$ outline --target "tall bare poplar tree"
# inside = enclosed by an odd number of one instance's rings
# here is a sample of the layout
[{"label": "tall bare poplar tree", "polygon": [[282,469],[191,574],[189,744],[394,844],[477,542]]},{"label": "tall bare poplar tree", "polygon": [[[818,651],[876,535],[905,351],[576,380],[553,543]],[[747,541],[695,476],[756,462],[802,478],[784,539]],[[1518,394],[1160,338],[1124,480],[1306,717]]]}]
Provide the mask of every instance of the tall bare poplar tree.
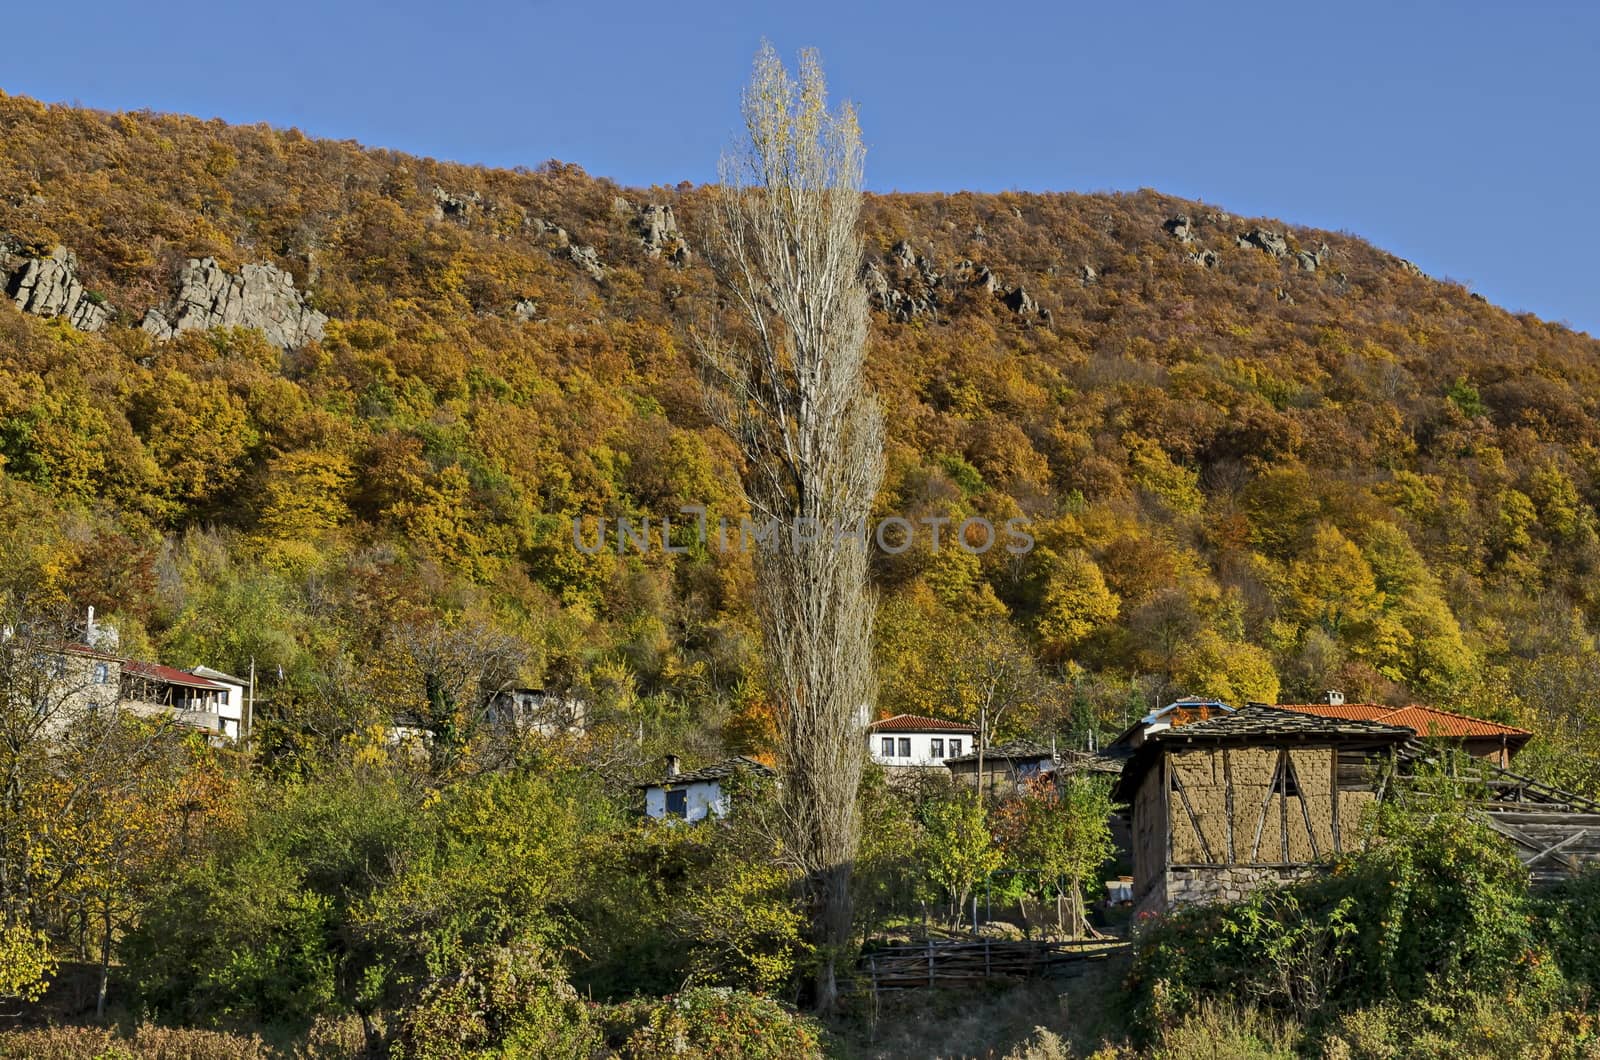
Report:
[{"label": "tall bare poplar tree", "polygon": [[712,260],[732,323],[700,342],[711,412],[742,450],[744,491],[756,517],[783,528],[755,554],[756,592],[774,698],[781,715],[785,841],[809,887],[818,949],[817,1006],[827,1011],[836,1001],[835,961],[851,935],[850,878],[860,833],[856,798],[865,756],[862,729],[866,708],[876,695],[871,646],[875,601],[869,585],[865,525],[882,473],[882,428],[878,404],[862,373],[869,320],[858,231],[864,152],[853,107],[828,110],[824,77],[816,53],[803,52],[796,82],[768,43],[763,45],[743,101],[747,138],[735,154],[724,157],[712,214]]}]

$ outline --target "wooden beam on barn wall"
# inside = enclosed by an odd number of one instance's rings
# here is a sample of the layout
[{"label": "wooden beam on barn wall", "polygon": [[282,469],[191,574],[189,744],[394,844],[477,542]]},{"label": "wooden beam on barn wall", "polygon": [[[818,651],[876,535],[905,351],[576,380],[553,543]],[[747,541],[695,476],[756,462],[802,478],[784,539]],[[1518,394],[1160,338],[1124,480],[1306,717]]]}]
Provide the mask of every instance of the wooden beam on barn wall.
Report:
[{"label": "wooden beam on barn wall", "polygon": [[1287,760],[1289,775],[1293,776],[1298,800],[1300,804],[1309,842],[1314,860],[1319,860],[1321,855],[1314,828],[1304,786],[1300,780],[1291,755]]},{"label": "wooden beam on barn wall", "polygon": [[1290,862],[1290,855],[1288,831],[1288,809],[1286,788],[1288,780],[1288,750],[1279,749],[1278,767],[1273,786],[1280,789],[1280,829],[1281,861],[1286,864]]},{"label": "wooden beam on barn wall", "polygon": [[1342,852],[1342,841],[1339,808],[1339,801],[1340,789],[1338,781],[1338,748],[1330,748],[1331,761],[1330,784],[1332,834],[1333,852],[1337,855]]},{"label": "wooden beam on barn wall", "polygon": [[1260,863],[1260,848],[1263,840],[1265,823],[1275,787],[1275,775],[1269,779],[1266,789],[1266,795],[1261,805],[1250,859],[1251,863]]},{"label": "wooden beam on barn wall", "polygon": [[1227,856],[1229,864],[1238,862],[1235,844],[1234,795],[1230,749],[1224,748],[1222,752],[1224,775],[1225,803],[1227,821],[1226,826]]}]

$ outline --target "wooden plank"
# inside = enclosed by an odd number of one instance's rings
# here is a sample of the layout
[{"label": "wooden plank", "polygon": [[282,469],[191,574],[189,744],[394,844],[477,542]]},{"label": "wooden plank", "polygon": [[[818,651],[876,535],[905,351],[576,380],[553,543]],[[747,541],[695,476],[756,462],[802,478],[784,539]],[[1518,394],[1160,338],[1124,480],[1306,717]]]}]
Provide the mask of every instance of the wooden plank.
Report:
[{"label": "wooden plank", "polygon": [[1234,805],[1234,790],[1231,763],[1231,751],[1225,747],[1222,752],[1224,775],[1227,853],[1228,863],[1237,862],[1237,854],[1235,846]]},{"label": "wooden plank", "polygon": [[1288,810],[1287,795],[1289,760],[1288,750],[1279,750],[1278,774],[1274,781],[1274,787],[1281,787],[1280,796],[1280,836],[1282,861],[1286,863],[1291,860],[1288,833]]},{"label": "wooden plank", "polygon": [[1253,864],[1258,861],[1261,843],[1263,838],[1266,816],[1273,793],[1273,784],[1269,783],[1267,787],[1267,794],[1261,806],[1254,841],[1252,846],[1250,859]]},{"label": "wooden plank", "polygon": [[1581,831],[1541,850],[1530,857],[1523,860],[1523,864],[1529,866],[1566,848],[1582,839],[1587,834]]},{"label": "wooden plank", "polygon": [[1482,807],[1487,816],[1505,821],[1517,825],[1537,825],[1563,827],[1600,828],[1600,814],[1580,813],[1552,813],[1517,810],[1506,810],[1497,805]]},{"label": "wooden plank", "polygon": [[1330,771],[1330,795],[1332,840],[1333,852],[1337,855],[1342,852],[1342,842],[1339,806],[1340,785],[1338,775],[1338,754],[1334,751],[1333,764],[1334,768]]},{"label": "wooden plank", "polygon": [[1292,756],[1286,754],[1285,762],[1286,768],[1286,785],[1288,777],[1293,777],[1297,795],[1302,811],[1303,818],[1314,859],[1320,860],[1321,855],[1304,789],[1293,763]]}]

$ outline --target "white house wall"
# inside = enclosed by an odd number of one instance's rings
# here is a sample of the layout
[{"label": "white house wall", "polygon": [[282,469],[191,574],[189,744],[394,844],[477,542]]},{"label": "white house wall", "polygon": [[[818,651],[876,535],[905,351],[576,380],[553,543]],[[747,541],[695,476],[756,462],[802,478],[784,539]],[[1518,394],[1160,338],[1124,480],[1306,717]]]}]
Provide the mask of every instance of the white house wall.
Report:
[{"label": "white house wall", "polygon": [[[942,766],[944,759],[971,752],[974,747],[974,738],[968,733],[904,733],[874,732],[869,735],[869,751],[872,761],[883,766],[922,767]],[[887,739],[894,739],[896,755],[886,757],[882,752],[883,742]],[[901,740],[910,740],[910,756],[903,756],[898,753]],[[932,746],[932,740],[942,740],[942,751],[935,755]],[[951,740],[960,741],[960,750],[951,751]]]},{"label": "white house wall", "polygon": [[[713,816],[720,818],[727,816],[728,805],[718,781],[705,782],[701,781],[673,787],[686,793],[686,814],[683,819],[692,823]],[[666,806],[666,789],[661,787],[646,788],[646,814],[653,818],[665,820],[668,816]]]}]

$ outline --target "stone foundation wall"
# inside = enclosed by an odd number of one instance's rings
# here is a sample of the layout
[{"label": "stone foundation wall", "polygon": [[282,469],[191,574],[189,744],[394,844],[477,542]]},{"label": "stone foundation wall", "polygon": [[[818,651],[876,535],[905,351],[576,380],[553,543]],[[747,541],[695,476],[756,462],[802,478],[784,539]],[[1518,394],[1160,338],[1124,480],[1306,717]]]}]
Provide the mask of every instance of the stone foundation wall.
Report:
[{"label": "stone foundation wall", "polygon": [[1268,884],[1289,882],[1313,875],[1317,870],[1312,866],[1279,869],[1270,867],[1233,865],[1212,867],[1172,869],[1168,872],[1164,887],[1159,889],[1166,908],[1183,905],[1219,901],[1238,901],[1257,889]]}]

